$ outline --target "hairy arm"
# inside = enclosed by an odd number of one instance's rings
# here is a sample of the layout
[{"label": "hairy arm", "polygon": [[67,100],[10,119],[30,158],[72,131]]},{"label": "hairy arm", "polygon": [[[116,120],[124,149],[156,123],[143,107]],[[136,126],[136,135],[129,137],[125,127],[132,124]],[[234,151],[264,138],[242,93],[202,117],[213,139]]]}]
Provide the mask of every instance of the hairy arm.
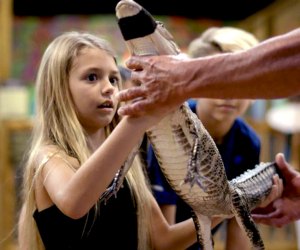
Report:
[{"label": "hairy arm", "polygon": [[[236,53],[231,53],[213,57],[210,59],[198,59],[199,61],[203,60],[202,69],[196,67],[196,63],[190,63],[195,65],[194,74],[191,74],[191,79],[187,85],[189,94],[194,97],[199,96],[215,98],[221,97],[224,98],[249,98],[258,99],[281,98],[290,96],[300,94],[300,74],[299,70],[300,60],[300,28],[287,34],[269,39],[250,49]],[[190,67],[192,72],[192,65]]]},{"label": "hairy arm", "polygon": [[201,97],[214,98],[235,98],[260,99],[281,98],[290,96],[300,94],[300,73],[299,69],[300,61],[300,28],[283,35],[271,38],[248,50],[235,53],[231,53],[201,58],[191,59],[175,56],[135,56],[127,61],[127,66],[133,70],[132,75],[132,81],[141,83],[141,86],[128,89],[120,92],[118,95],[119,100],[124,101],[133,101],[119,109],[119,113],[123,115],[142,115],[146,113],[150,113],[159,108],[161,112],[166,112],[176,107],[189,98]]}]

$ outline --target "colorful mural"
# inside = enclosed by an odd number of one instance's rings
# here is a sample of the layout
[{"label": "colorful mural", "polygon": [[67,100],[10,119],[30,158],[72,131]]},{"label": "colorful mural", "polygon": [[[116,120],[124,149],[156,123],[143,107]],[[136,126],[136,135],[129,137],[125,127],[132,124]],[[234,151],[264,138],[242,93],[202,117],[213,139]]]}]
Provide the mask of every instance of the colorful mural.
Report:
[{"label": "colorful mural", "polygon": [[[99,35],[106,39],[110,42],[117,53],[119,62],[121,65],[128,56],[127,51],[120,32],[118,28],[116,17],[113,15],[79,16],[60,15],[62,16],[44,17],[15,17],[14,21],[13,54],[12,77],[16,79],[20,79],[25,85],[30,85],[34,83],[37,68],[44,50],[51,40],[58,35],[66,31],[76,30],[83,31],[88,31]],[[163,22],[173,36],[183,52],[190,41],[200,34],[203,30],[211,26],[217,26],[226,25],[220,21],[202,19],[198,20],[190,19],[179,17],[172,17],[160,16],[156,19]]]}]

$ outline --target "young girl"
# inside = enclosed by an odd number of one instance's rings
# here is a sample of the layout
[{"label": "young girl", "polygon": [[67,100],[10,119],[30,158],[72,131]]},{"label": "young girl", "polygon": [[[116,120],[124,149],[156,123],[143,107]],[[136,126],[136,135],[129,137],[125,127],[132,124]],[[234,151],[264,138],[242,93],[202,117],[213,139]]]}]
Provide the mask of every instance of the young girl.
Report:
[{"label": "young girl", "polygon": [[121,86],[121,79],[113,52],[105,41],[91,34],[73,32],[69,32],[59,36],[49,45],[42,58],[36,81],[37,104],[37,112],[34,126],[32,144],[24,175],[24,201],[19,223],[20,248],[30,250],[47,249],[133,249],[183,249],[196,241],[196,232],[192,219],[173,226],[168,225],[148,187],[137,156],[126,176],[122,188],[113,196],[104,202],[100,198],[112,182],[117,172],[127,159],[133,149],[140,141],[147,128],[159,121],[162,117],[154,113],[143,117],[125,117],[121,119],[117,116],[118,103],[115,96]]}]

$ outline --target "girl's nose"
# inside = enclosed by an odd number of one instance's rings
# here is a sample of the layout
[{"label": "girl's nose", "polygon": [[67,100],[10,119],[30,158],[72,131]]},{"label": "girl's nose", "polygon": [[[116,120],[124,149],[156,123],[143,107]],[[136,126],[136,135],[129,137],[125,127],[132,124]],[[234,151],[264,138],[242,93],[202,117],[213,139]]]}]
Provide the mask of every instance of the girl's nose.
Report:
[{"label": "girl's nose", "polygon": [[107,80],[102,88],[102,93],[106,95],[114,94],[112,93],[115,91],[115,87],[113,86],[109,80]]}]

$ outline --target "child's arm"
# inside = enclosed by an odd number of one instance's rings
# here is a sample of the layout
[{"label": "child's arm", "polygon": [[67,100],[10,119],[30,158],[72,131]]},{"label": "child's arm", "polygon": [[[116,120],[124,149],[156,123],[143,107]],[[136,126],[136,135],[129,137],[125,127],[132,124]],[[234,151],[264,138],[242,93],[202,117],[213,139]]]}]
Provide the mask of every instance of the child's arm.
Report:
[{"label": "child's arm", "polygon": [[48,207],[53,203],[64,213],[68,216],[75,219],[81,217],[86,214],[89,210],[97,201],[101,195],[108,187],[116,173],[127,158],[133,148],[141,139],[146,129],[159,119],[153,116],[145,116],[137,118],[129,117],[124,117],[108,138],[103,143],[91,156],[86,162],[84,162],[76,172],[69,167],[65,160],[60,157],[52,157],[43,168],[42,173],[39,180],[39,184],[36,185],[36,197],[39,210]]}]

